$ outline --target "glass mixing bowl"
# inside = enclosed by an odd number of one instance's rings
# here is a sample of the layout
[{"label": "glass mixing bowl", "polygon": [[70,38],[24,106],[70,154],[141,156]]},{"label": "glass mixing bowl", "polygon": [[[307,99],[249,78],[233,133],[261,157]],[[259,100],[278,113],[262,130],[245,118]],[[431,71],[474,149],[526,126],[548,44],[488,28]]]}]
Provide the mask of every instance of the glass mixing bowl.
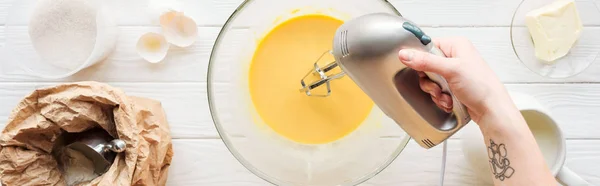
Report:
[{"label": "glass mixing bowl", "polygon": [[[379,173],[397,157],[411,138],[380,110],[375,106],[368,117],[355,131],[341,139],[327,144],[311,145],[295,143],[277,134],[261,120],[250,99],[248,80],[251,59],[261,37],[279,23],[299,15],[315,13],[326,14],[344,20],[371,13],[384,12],[400,15],[398,11],[389,3],[383,0],[247,0],[241,4],[226,22],[217,39],[210,58],[208,77],[208,95],[211,112],[215,125],[222,139],[230,151],[247,169],[268,182],[279,185],[354,185],[365,181]],[[298,86],[300,89],[300,77],[298,77]],[[311,66],[307,66],[306,71],[310,70]]]},{"label": "glass mixing bowl", "polygon": [[528,68],[532,71],[544,77],[553,78],[566,78],[574,76],[584,71],[595,62],[599,60],[598,56],[600,53],[600,45],[597,41],[599,31],[596,26],[600,24],[600,19],[596,19],[600,16],[600,0],[578,0],[574,2],[579,13],[583,28],[580,36],[578,40],[567,54],[563,57],[549,63],[539,60],[535,55],[535,50],[533,41],[525,24],[525,20],[526,14],[533,10],[549,4],[556,0],[523,0],[519,5],[515,11],[511,22],[510,31],[511,43],[514,51],[518,59]]}]

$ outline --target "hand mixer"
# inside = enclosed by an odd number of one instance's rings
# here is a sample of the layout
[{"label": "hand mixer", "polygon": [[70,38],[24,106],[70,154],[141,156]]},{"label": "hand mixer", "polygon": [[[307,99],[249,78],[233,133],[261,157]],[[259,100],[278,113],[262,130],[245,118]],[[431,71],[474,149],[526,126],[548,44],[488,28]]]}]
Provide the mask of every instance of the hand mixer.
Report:
[{"label": "hand mixer", "polygon": [[[416,71],[407,67],[399,60],[398,53],[401,49],[414,49],[428,52],[437,55],[446,57],[431,41],[430,37],[425,34],[421,29],[411,22],[400,16],[382,13],[375,13],[362,16],[345,22],[336,32],[332,51],[335,61],[321,67],[317,62],[314,67],[301,81],[302,91],[311,96],[329,96],[331,93],[330,82],[347,75],[364,91],[385,114],[391,118],[421,146],[425,148],[431,148],[444,141],[469,122],[470,118],[464,105],[460,104],[456,98],[450,91],[446,80],[437,74],[425,72],[429,78],[440,86],[443,92],[451,95],[454,105],[451,113],[447,113],[436,106],[429,95],[420,89],[418,75]],[[316,94],[311,91],[319,86],[326,86],[327,93],[323,94]],[[312,74],[318,75],[319,79],[308,84],[305,79]],[[342,69],[341,73],[329,75],[338,66]]]}]

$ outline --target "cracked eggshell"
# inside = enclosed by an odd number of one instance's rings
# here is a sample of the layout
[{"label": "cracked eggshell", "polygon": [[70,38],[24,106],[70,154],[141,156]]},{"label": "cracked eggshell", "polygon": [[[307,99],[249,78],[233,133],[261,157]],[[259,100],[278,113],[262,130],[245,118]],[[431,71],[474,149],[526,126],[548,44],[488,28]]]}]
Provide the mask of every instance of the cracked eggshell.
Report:
[{"label": "cracked eggshell", "polygon": [[169,49],[169,44],[164,36],[160,34],[156,33],[149,32],[141,36],[138,40],[136,48],[138,54],[145,60],[151,63],[157,63],[162,61],[166,56]]},{"label": "cracked eggshell", "polygon": [[176,46],[181,47],[186,47],[192,45],[196,41],[198,34],[198,30],[196,22],[191,18],[185,15],[181,12],[175,11],[168,11],[170,12],[163,13],[160,17],[160,25],[166,38],[168,42]]},{"label": "cracked eggshell", "polygon": [[159,24],[159,19],[162,14],[172,11],[175,11],[182,12],[184,6],[182,2],[178,0],[149,0],[146,10],[150,20],[153,24]]}]

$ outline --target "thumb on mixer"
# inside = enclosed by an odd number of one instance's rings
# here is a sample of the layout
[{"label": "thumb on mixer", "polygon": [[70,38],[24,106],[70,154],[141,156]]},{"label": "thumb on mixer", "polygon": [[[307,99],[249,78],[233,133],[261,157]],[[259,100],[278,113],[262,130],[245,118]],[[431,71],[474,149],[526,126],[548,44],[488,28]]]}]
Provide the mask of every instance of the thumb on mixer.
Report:
[{"label": "thumb on mixer", "polygon": [[442,57],[426,52],[410,49],[404,49],[399,52],[399,57],[401,62],[407,66],[415,70],[419,71],[432,72],[440,75],[445,77],[450,76],[455,72],[456,68],[457,61],[455,59]]}]

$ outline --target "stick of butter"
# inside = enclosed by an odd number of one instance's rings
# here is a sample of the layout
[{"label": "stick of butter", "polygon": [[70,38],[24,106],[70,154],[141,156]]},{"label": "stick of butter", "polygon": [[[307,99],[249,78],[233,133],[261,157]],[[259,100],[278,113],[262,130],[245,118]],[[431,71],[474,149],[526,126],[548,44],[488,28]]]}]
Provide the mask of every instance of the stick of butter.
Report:
[{"label": "stick of butter", "polygon": [[571,0],[557,0],[557,1],[532,11],[526,14],[526,25],[528,28],[534,43],[535,49],[535,54],[538,59],[548,62],[551,62],[566,55],[578,39],[582,30],[583,26],[574,2]]}]

